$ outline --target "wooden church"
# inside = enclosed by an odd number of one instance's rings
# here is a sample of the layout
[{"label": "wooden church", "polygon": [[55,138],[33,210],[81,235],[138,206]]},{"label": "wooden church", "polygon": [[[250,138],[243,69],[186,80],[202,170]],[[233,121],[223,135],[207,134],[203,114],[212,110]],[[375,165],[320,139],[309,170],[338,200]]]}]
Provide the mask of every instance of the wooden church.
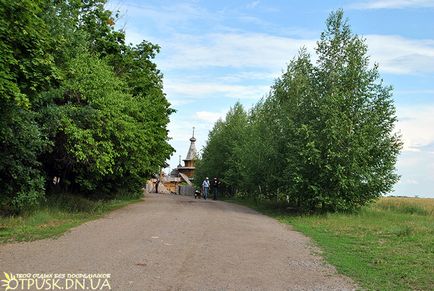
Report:
[{"label": "wooden church", "polygon": [[181,155],[177,168],[173,169],[169,175],[165,176],[160,176],[160,179],[163,185],[159,190],[160,193],[172,193],[186,195],[194,195],[194,188],[192,182],[194,178],[195,168],[195,163],[197,158],[196,139],[194,136],[194,132],[195,128],[193,126],[193,134],[190,139],[190,146],[186,158],[183,160],[185,165],[181,165]]}]

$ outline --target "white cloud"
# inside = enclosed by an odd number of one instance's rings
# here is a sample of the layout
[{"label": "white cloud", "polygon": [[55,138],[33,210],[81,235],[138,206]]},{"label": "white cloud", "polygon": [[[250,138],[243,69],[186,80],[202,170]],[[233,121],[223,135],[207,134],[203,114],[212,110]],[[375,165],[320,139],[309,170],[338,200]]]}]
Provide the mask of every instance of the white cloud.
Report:
[{"label": "white cloud", "polygon": [[236,73],[229,74],[225,74],[217,77],[216,79],[219,81],[227,83],[235,83],[243,81],[251,81],[253,80],[258,81],[262,81],[266,80],[266,84],[267,83],[271,85],[273,80],[274,80],[282,75],[278,72],[273,73],[257,70],[259,71],[244,71]]},{"label": "white cloud", "polygon": [[419,183],[418,181],[412,178],[408,178],[404,179],[399,180],[399,182],[397,183],[401,184],[414,185],[418,185]]},{"label": "white cloud", "polygon": [[193,103],[194,102],[198,100],[191,98],[175,98],[170,96],[166,96],[166,97],[172,106],[173,107],[177,108],[176,107],[184,105]]},{"label": "white cloud", "polygon": [[416,195],[424,197],[429,197],[434,198],[434,155],[424,151],[416,152],[403,151],[398,159],[397,166],[398,175],[402,175],[400,181],[396,186],[393,194],[398,195],[403,195],[412,196]]},{"label": "white cloud", "polygon": [[162,44],[170,54],[161,62],[163,68],[168,69],[217,67],[236,68],[252,68],[265,69],[274,72],[285,68],[287,62],[294,57],[302,46],[306,46],[312,52],[315,45],[316,40],[309,40],[284,37],[258,33],[214,33],[199,36],[195,35],[177,35],[171,39]]},{"label": "white cloud", "polygon": [[168,127],[169,131],[169,135],[173,141],[176,141],[187,142],[187,144],[189,139],[192,135],[192,131],[193,125],[196,129],[196,135],[200,133],[201,133],[204,128],[203,123],[199,123],[195,121],[195,119],[191,117],[186,117],[188,118],[185,118],[174,120],[170,123]]},{"label": "white cloud", "polygon": [[206,98],[221,98],[223,97],[239,99],[258,99],[265,95],[269,90],[269,86],[255,85],[230,85],[223,82],[210,82],[186,81],[174,79],[169,79],[165,81],[164,89],[168,96],[169,100],[174,100],[183,99],[186,97],[191,100],[194,100]]},{"label": "white cloud", "polygon": [[[227,80],[253,78],[258,79],[263,77],[267,79],[279,76],[281,71],[286,68],[287,63],[296,56],[301,47],[306,46],[315,60],[314,48],[317,40],[310,40],[276,36],[264,34],[245,34],[241,33],[211,34],[201,36],[189,35],[177,35],[165,41],[143,36],[133,30],[127,32],[127,41],[137,43],[144,39],[148,39],[161,45],[163,54],[158,55],[157,59],[160,69],[165,72],[176,69],[195,70],[211,68],[230,68],[245,71],[234,74],[226,75]],[[372,62],[379,63],[381,72],[400,75],[434,73],[434,39],[427,39],[423,40],[406,38],[396,35],[365,35]]]},{"label": "white cloud", "polygon": [[[250,33],[235,31],[201,34],[188,34],[171,31],[165,39],[158,38],[157,34],[151,35],[144,29],[127,26],[127,41],[137,44],[144,39],[160,44],[163,52],[157,56],[158,65],[164,73],[174,69],[196,70],[208,68],[227,68],[251,70],[255,70],[265,74],[275,74],[280,72],[292,58],[296,56],[301,47],[305,46],[313,56],[319,34],[313,38],[291,37],[260,33]],[[379,62],[381,72],[396,74],[421,74],[434,72],[434,39],[411,39],[402,37],[398,35],[367,35],[366,37],[372,61]],[[130,5],[127,12],[133,16],[151,17],[153,23],[174,28],[179,24],[200,18],[208,18],[219,19],[218,13],[211,14],[193,5],[184,3],[170,7],[165,7],[162,12],[152,7]],[[434,7],[434,0],[430,1],[380,1],[362,2],[378,5],[386,3],[395,5],[408,3],[404,5],[427,5],[431,3]]]},{"label": "white cloud", "polygon": [[[315,39],[301,39],[254,33],[220,33],[199,36],[191,35],[177,35],[162,44],[166,55],[160,62],[162,71],[176,69],[202,69],[211,67],[256,70],[264,74],[275,74],[285,68],[288,62],[296,56],[301,47],[305,46],[314,57]],[[372,61],[380,63],[380,71],[393,74],[414,74],[434,72],[434,39],[422,40],[410,39],[393,35],[366,35],[367,42]]]},{"label": "white cloud", "polygon": [[178,112],[171,116],[171,121],[168,126],[169,131],[169,135],[172,141],[181,142],[185,142],[189,144],[189,139],[192,135],[192,130],[195,126],[195,137],[197,138],[197,142],[200,146],[204,144],[209,132],[212,128],[214,123],[221,117],[225,116],[229,108],[228,108],[219,112],[201,111],[195,112],[189,115],[186,115]]},{"label": "white cloud", "polygon": [[427,73],[434,72],[434,40],[417,40],[405,38],[400,36],[384,35],[366,35],[371,60],[379,63],[381,71],[393,74],[404,74]]},{"label": "white cloud", "polygon": [[254,8],[258,6],[260,2],[260,0],[257,0],[253,1],[247,4],[247,8]]},{"label": "white cloud", "polygon": [[[171,137],[170,144],[177,150],[172,156],[169,161],[170,166],[173,168],[177,166],[179,162],[179,154],[183,160],[186,156],[190,143],[189,139],[191,138],[193,125],[195,127],[196,147],[199,152],[203,147],[207,139],[210,128],[211,129],[214,122],[210,120],[213,114],[211,113],[196,114],[190,116],[180,115],[176,112],[168,126],[169,132],[169,136]],[[222,113],[223,116],[226,113]]]},{"label": "white cloud", "polygon": [[401,131],[404,146],[403,150],[405,151],[420,152],[422,147],[434,144],[434,132],[433,128],[434,120],[434,106],[402,106],[397,108],[397,115],[399,120],[396,128]]},{"label": "white cloud", "polygon": [[123,16],[120,20],[128,29],[129,23],[127,19],[147,19],[149,24],[150,22],[160,29],[173,30],[173,27],[177,27],[188,24],[189,22],[197,20],[206,20],[215,19],[219,16],[214,13],[210,13],[205,9],[193,2],[189,2],[171,3],[171,5],[160,5],[156,6],[146,3],[137,3],[121,0],[111,0],[106,7],[114,11],[119,10]]},{"label": "white cloud", "polygon": [[370,1],[365,1],[356,3],[349,5],[349,8],[358,9],[393,9],[412,8],[410,7],[417,8],[421,8],[434,7],[434,0],[372,0]]},{"label": "white cloud", "polygon": [[[177,3],[173,5],[153,6],[149,4],[135,4],[118,0],[111,0],[111,7],[122,11],[129,18],[147,19],[148,26],[131,26],[127,21],[126,26],[128,42],[137,43],[144,39],[160,44],[163,52],[157,56],[160,69],[164,72],[175,69],[233,68],[254,69],[273,74],[285,68],[288,61],[294,57],[303,45],[312,53],[320,34],[312,36],[312,32],[301,31],[302,37],[292,37],[261,33],[241,32],[221,25],[228,16],[224,11],[209,11],[201,6],[196,2],[187,2]],[[396,35],[366,35],[372,60],[380,64],[380,69],[384,72],[394,74],[407,74],[430,73],[434,72],[434,39],[419,40],[406,38]],[[379,0],[377,1],[361,1],[350,6],[365,9],[415,7],[434,7],[434,0]],[[198,21],[210,27],[209,31],[221,31],[217,33],[198,34],[195,28]],[[245,18],[250,21],[263,21],[252,15],[237,15],[238,18]],[[158,29],[162,29],[167,37],[159,38]],[[250,1],[249,5],[254,6],[258,5],[259,1]],[[180,33],[185,27],[190,34]]]},{"label": "white cloud", "polygon": [[396,128],[401,131],[404,146],[403,150],[398,158],[397,165],[397,171],[401,178],[399,182],[396,186],[393,194],[398,195],[406,195],[411,196],[418,195],[424,197],[430,197],[434,198],[434,155],[431,150],[434,146],[434,130],[431,128],[434,123],[434,105],[423,106],[409,105],[404,106],[397,106],[397,115],[399,120]]},{"label": "white cloud", "polygon": [[212,124],[214,123],[219,119],[224,117],[226,112],[216,112],[202,111],[198,111],[200,112],[196,112],[196,118],[200,120],[202,120],[208,122]]}]

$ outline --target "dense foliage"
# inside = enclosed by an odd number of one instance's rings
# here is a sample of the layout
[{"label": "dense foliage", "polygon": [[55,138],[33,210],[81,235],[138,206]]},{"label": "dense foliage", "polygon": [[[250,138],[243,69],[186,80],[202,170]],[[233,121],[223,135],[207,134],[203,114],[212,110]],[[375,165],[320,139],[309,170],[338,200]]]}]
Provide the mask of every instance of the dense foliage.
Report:
[{"label": "dense foliage", "polygon": [[[105,0],[82,1],[24,0],[18,1],[0,0],[0,210],[10,212],[19,211],[38,204],[48,191],[54,192],[66,191],[99,198],[111,197],[120,191],[138,192],[148,176],[156,172],[173,151],[168,142],[167,124],[172,110],[162,90],[162,75],[153,60],[160,47],[145,41],[136,46],[125,44],[125,33],[114,28],[117,16],[105,8]],[[54,177],[61,183],[53,185]]]},{"label": "dense foliage", "polygon": [[256,198],[279,199],[288,201],[293,206],[304,211],[331,211],[355,209],[389,191],[398,179],[394,168],[401,145],[400,138],[394,131],[396,117],[391,87],[383,85],[379,75],[377,65],[370,66],[364,39],[352,33],[342,11],[337,11],[330,15],[316,48],[317,60],[315,65],[306,50],[302,49],[297,57],[290,62],[286,71],[274,84],[268,96],[260,102],[247,114],[239,103],[228,112],[225,120],[218,121],[209,135],[197,172],[199,182],[204,175],[220,177],[227,190]]}]

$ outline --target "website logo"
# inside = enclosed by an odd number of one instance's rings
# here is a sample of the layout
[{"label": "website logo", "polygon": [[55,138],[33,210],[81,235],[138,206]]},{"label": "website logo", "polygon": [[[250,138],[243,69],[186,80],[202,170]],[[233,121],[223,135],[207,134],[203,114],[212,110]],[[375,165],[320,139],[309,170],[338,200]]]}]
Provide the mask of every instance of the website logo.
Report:
[{"label": "website logo", "polygon": [[111,283],[110,285],[111,274],[103,274],[97,273],[93,274],[81,273],[73,274],[75,273],[41,273],[43,274],[35,273],[19,273],[15,274],[4,272],[5,279],[0,280],[1,286],[0,291],[21,290],[112,290]]}]

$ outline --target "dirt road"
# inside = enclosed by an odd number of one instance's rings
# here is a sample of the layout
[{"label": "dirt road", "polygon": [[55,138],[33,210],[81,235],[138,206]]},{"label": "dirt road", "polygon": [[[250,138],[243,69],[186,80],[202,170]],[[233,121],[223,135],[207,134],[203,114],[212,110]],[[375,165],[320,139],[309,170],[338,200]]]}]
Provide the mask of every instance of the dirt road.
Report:
[{"label": "dirt road", "polygon": [[93,274],[98,273],[111,274],[109,281],[112,290],[350,290],[355,288],[350,280],[339,275],[316,254],[309,239],[272,219],[244,207],[219,201],[201,200],[181,196],[147,194],[145,201],[115,211],[101,219],[81,225],[59,238],[26,243],[0,245],[0,279],[4,279],[3,272],[14,273],[66,273],[73,274],[84,273]]}]

